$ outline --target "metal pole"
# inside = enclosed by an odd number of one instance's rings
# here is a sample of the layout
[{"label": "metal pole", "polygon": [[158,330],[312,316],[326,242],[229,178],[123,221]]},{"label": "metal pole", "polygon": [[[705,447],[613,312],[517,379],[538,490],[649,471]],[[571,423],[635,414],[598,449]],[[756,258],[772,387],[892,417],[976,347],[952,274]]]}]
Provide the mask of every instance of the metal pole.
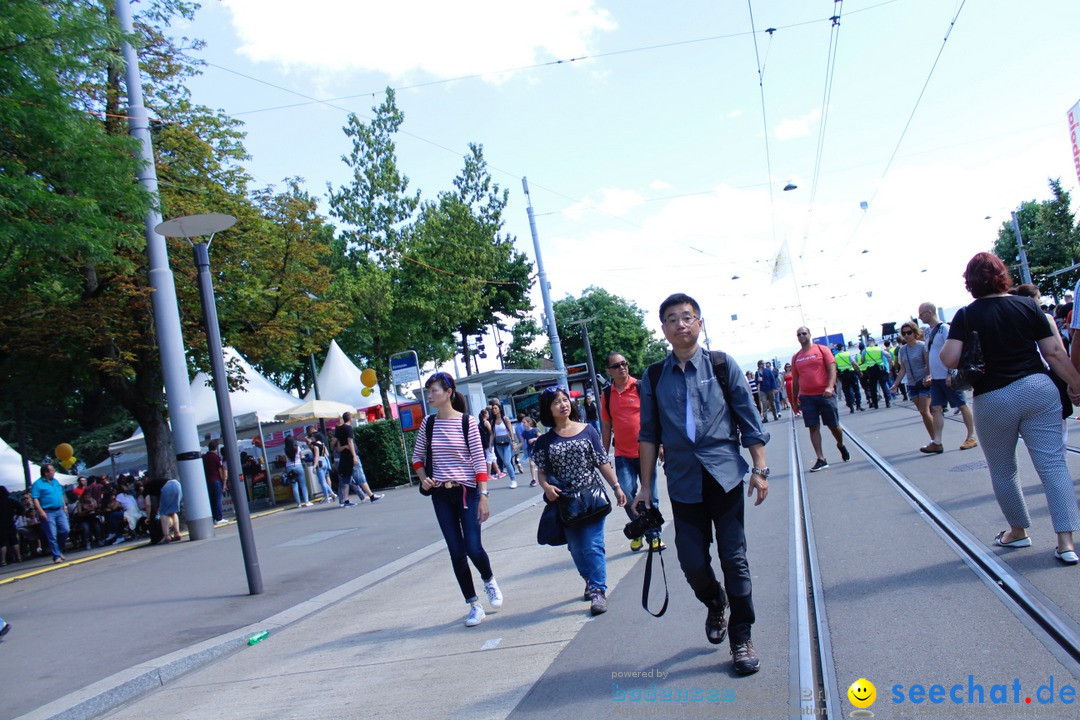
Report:
[{"label": "metal pole", "polygon": [[1027,258],[1023,243],[1021,234],[1017,218],[1015,211],[1011,213],[1013,227],[1017,242],[1021,267],[1022,280],[1026,284],[1031,284],[1032,280]]},{"label": "metal pole", "polygon": [[259,448],[262,455],[265,472],[269,501],[271,507],[276,507],[277,503],[271,475],[271,468],[266,449],[264,433],[260,418],[256,415],[258,425],[259,441]]},{"label": "metal pole", "polygon": [[543,300],[548,329],[549,340],[556,371],[560,377],[559,384],[565,386],[567,382],[567,374],[550,295],[550,289],[543,263],[539,240],[526,177],[522,177],[522,183],[527,202],[527,211],[536,259],[539,282]]},{"label": "metal pole", "polygon": [[600,393],[594,361],[591,351],[587,323],[596,318],[587,318],[581,320],[573,321],[566,324],[569,325],[581,325],[583,334],[583,343],[586,356],[586,363],[589,374],[594,397],[594,402],[600,403]]},{"label": "metal pole", "polygon": [[193,243],[195,264],[197,268],[200,296],[202,301],[210,361],[224,448],[229,469],[228,478],[231,488],[250,595],[261,594],[263,589],[261,574],[251,524],[246,484],[238,482],[241,468],[239,457],[235,425],[232,412],[213,288],[209,267],[208,242]]},{"label": "metal pole", "polygon": [[[158,207],[158,187],[148,120],[143,102],[141,74],[136,53],[129,43],[122,42],[121,50],[125,63],[125,79],[129,102],[129,133],[140,141],[142,166],[137,179],[153,195],[155,206],[146,213],[145,221],[153,314],[166,395],[168,413],[180,480],[183,490],[186,519],[190,540],[211,539],[214,535],[210,506],[190,390],[174,280],[169,264],[165,239],[153,229],[162,221]],[[133,34],[133,24],[129,0],[115,0],[115,10],[123,32]]]}]

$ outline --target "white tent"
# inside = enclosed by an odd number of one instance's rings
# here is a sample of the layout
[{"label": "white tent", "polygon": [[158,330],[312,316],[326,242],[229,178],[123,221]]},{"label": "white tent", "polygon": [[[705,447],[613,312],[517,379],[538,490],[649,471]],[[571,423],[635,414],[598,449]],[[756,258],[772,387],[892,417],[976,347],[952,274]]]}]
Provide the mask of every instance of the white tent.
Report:
[{"label": "white tent", "polygon": [[[256,428],[260,424],[272,424],[276,413],[298,404],[298,398],[279,388],[260,374],[232,348],[225,348],[226,364],[237,362],[245,379],[243,387],[229,391],[234,423],[238,432]],[[208,376],[200,371],[191,383],[191,398],[200,439],[208,433],[214,436],[220,436],[220,426],[214,389],[208,384]],[[110,453],[146,453],[144,435],[141,429],[130,437],[109,446]]]},{"label": "white tent", "polygon": [[[370,406],[383,403],[380,388],[377,383],[372,389],[372,393],[365,398],[362,394],[363,384],[361,378],[362,371],[349,359],[334,340],[332,340],[323,366],[318,375],[318,383],[320,399],[342,402],[358,410],[363,410]],[[314,400],[314,391],[310,390],[303,400]]]},{"label": "white tent", "polygon": [[[0,437],[0,482],[12,492],[25,490],[25,480],[23,468],[23,460],[20,454],[8,445],[4,440]],[[54,477],[64,485],[74,484],[78,478],[58,473]],[[40,466],[34,463],[30,463],[31,482],[40,477]]]}]

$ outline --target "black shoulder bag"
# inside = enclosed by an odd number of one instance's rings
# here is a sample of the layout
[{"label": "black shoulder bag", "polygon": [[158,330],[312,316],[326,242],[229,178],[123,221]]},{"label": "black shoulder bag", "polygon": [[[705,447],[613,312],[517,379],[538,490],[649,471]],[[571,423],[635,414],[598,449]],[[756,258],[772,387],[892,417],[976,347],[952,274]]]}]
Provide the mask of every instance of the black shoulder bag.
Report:
[{"label": "black shoulder bag", "polygon": [[965,340],[961,356],[953,383],[953,388],[959,391],[966,390],[973,387],[973,383],[979,381],[985,374],[985,365],[978,332],[973,330],[968,333]]}]

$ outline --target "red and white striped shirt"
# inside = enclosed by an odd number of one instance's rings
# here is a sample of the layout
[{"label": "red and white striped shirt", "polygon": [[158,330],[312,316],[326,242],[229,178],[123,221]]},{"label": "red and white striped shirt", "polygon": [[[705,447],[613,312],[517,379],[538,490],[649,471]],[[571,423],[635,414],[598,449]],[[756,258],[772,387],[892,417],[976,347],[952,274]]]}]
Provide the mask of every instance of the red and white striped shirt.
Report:
[{"label": "red and white striped shirt", "polygon": [[[469,441],[467,445],[462,430],[461,417],[443,419],[436,417],[432,434],[432,460],[431,477],[437,482],[457,482],[467,486],[473,486],[478,482],[487,482],[488,478],[486,462],[476,419],[470,416],[468,420]],[[427,431],[428,421],[426,417],[421,423],[412,458],[412,467],[416,470],[424,467],[428,443]]]}]

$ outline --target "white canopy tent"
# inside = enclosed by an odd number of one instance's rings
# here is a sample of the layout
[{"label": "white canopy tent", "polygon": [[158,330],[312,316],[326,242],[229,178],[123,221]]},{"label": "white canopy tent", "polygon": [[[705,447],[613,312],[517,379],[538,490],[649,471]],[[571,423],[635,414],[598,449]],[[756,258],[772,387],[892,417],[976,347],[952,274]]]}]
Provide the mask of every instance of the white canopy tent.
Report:
[{"label": "white canopy tent", "polygon": [[[298,398],[279,388],[260,374],[232,348],[225,348],[226,364],[237,362],[245,379],[243,386],[229,392],[234,422],[238,433],[253,429],[263,424],[275,424],[274,415],[298,404]],[[220,436],[221,429],[214,390],[208,383],[208,376],[200,371],[191,382],[191,397],[200,438],[209,433],[213,436]],[[130,437],[110,445],[109,450],[112,455],[146,453],[144,433],[140,429]]]},{"label": "white canopy tent", "polygon": [[[349,359],[336,342],[332,340],[324,363],[318,375],[318,383],[320,399],[341,402],[361,411],[368,407],[382,403],[381,389],[377,383],[373,388],[371,394],[366,397],[362,395],[363,384],[361,378],[362,371]],[[315,399],[314,391],[310,390],[303,400]]]},{"label": "white canopy tent", "polygon": [[[0,437],[0,482],[11,492],[17,492],[25,489],[25,481],[22,456],[7,444],[4,440]],[[64,485],[74,484],[78,478],[57,472],[55,478]],[[40,465],[30,462],[31,483],[40,477]]]}]

